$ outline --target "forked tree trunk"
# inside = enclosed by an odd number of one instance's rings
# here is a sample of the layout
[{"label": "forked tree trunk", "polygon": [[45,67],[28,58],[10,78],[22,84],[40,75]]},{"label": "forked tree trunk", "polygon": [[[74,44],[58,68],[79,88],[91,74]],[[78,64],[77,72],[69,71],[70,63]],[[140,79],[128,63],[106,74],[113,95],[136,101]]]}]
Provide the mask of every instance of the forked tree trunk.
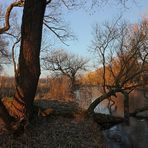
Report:
[{"label": "forked tree trunk", "polygon": [[[16,91],[12,105],[12,106],[9,113],[18,118],[23,118],[27,116],[27,118],[31,116],[32,115],[33,103],[36,91],[39,78],[40,74],[40,61],[39,57],[40,55],[41,41],[42,33],[42,29],[44,14],[46,6],[46,0],[25,0],[25,4],[24,6],[22,22],[21,31],[21,43],[19,59],[19,64],[16,75]],[[7,111],[3,108],[1,107],[5,107],[1,104],[0,103],[0,108],[3,109],[2,114],[5,115],[5,122],[9,121],[10,117]]]}]

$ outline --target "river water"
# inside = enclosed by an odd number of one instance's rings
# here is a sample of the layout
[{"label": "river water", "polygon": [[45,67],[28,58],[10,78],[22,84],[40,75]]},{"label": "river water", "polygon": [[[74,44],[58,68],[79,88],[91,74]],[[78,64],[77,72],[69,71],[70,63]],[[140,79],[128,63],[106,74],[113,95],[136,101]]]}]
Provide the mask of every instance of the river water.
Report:
[{"label": "river water", "polygon": [[139,120],[134,118],[130,118],[130,126],[128,126],[123,123],[115,126],[109,129],[104,131],[104,134],[107,142],[108,148],[148,148],[148,121],[143,119],[144,120]]},{"label": "river water", "polygon": [[[146,119],[139,119],[131,117],[130,120],[130,125],[128,126],[124,123],[116,125],[111,128],[107,130],[103,131],[107,142],[108,148],[148,148],[148,120]],[[109,112],[106,106],[104,104],[103,106],[99,105],[98,105],[95,110],[95,112],[99,112],[107,114],[109,114]],[[116,117],[116,115],[119,116],[119,115],[123,117],[123,113],[121,112],[117,112],[119,113],[113,113]]]},{"label": "river water", "polygon": [[[142,119],[144,120],[140,120],[135,118],[130,118],[130,126],[128,126],[123,123],[115,126],[109,129],[104,131],[104,133],[108,146],[108,148],[148,148],[148,120]],[[139,108],[146,104],[143,103],[145,103],[142,90],[140,89],[136,89],[138,90],[133,91],[130,96],[131,100],[130,101],[130,108],[131,112],[138,108]],[[86,92],[86,88],[77,91],[76,94],[78,101],[82,100],[81,99],[81,98],[85,98],[87,100],[86,98],[91,98],[91,102],[87,103],[90,104],[97,96],[101,95],[97,87],[93,87],[92,90],[89,86]],[[118,106],[116,111],[113,107],[113,115],[122,117],[124,116],[123,105],[123,100],[122,96],[119,95],[121,94],[116,94],[119,96],[113,101],[116,101],[116,105]],[[107,108],[108,102],[108,100],[104,100],[103,102],[98,105],[95,109],[95,112],[109,114],[109,112]],[[87,107],[86,108],[89,106],[86,104]],[[85,105],[84,103],[83,108]],[[139,99],[140,97],[140,101]]]}]

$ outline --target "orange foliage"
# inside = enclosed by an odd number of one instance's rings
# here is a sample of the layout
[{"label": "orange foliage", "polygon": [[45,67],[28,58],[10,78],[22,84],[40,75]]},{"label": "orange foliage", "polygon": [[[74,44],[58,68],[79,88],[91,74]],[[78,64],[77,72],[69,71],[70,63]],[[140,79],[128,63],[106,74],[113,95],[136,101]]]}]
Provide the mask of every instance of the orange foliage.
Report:
[{"label": "orange foliage", "polygon": [[[123,64],[123,59],[119,59],[122,58],[121,56],[120,58],[116,58],[113,60],[112,61],[111,65],[107,65],[105,69],[105,84],[111,86],[117,85],[116,84],[116,83],[118,80],[120,84],[121,83],[132,76],[134,73],[134,72],[138,71],[139,67],[139,65],[135,59],[129,59],[131,60],[124,63]],[[103,84],[103,68],[99,68],[95,71],[87,73],[82,79],[81,82],[83,84],[95,85],[99,85],[102,86]],[[136,76],[133,81],[132,77],[126,84],[126,86],[134,85],[133,84],[135,80],[136,82]],[[124,56],[124,60],[129,58],[128,55],[124,55]],[[123,67],[124,65],[124,69]]]},{"label": "orange foliage", "polygon": [[49,81],[50,89],[46,97],[48,98],[62,100],[70,100],[72,99],[70,87],[70,83],[69,79],[65,76],[61,77],[59,77],[51,78]]}]

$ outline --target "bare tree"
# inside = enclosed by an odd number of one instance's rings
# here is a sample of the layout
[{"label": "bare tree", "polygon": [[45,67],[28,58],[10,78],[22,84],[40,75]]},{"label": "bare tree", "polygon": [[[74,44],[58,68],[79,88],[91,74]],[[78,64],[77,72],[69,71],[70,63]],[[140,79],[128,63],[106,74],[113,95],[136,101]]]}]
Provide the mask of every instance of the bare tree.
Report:
[{"label": "bare tree", "polygon": [[[16,93],[14,97],[13,106],[15,109],[15,111],[17,107],[17,113],[18,114],[14,115],[20,119],[22,117],[27,119],[32,113],[33,105],[33,101],[35,94],[38,81],[40,73],[39,59],[41,38],[42,32],[42,28],[44,13],[46,6],[46,0],[44,1],[31,1],[31,2],[26,0],[25,3],[22,22],[21,37],[22,37],[21,44],[19,62],[19,66],[17,70],[17,74],[16,78],[17,88]],[[2,34],[3,33],[8,30],[10,26],[9,23],[9,18],[11,10],[11,9],[15,6],[11,4],[8,8],[6,12],[5,19],[6,22],[4,27],[0,29]],[[36,23],[35,27],[32,22],[36,22]],[[23,1],[19,1],[18,3],[20,5],[19,3],[23,3]],[[29,85],[28,80],[31,82],[32,81]],[[32,69],[28,68],[32,66]],[[26,91],[29,89],[30,87],[30,91]],[[2,111],[6,112],[5,110]]]},{"label": "bare tree", "polygon": [[[89,114],[93,114],[94,110],[95,107],[102,101],[112,96],[116,96],[116,93],[119,92],[124,95],[124,111],[125,119],[128,123],[129,117],[129,93],[138,87],[142,86],[143,85],[143,83],[140,78],[141,78],[142,74],[146,72],[148,69],[144,66],[147,61],[148,55],[147,50],[148,46],[147,41],[148,41],[147,30],[147,25],[145,25],[143,20],[135,29],[135,26],[129,25],[125,23],[120,24],[117,20],[116,22],[110,25],[111,24],[105,24],[104,28],[103,28],[100,32],[98,27],[96,27],[95,32],[95,38],[93,41],[92,51],[96,53],[97,52],[101,58],[102,62],[102,67],[103,71],[102,74],[102,78],[103,82],[100,84],[103,88],[104,92],[102,96],[99,97],[89,106],[88,111]],[[144,84],[145,85],[148,83],[146,82]]]},{"label": "bare tree", "polygon": [[[52,3],[52,0],[20,0],[14,2],[9,5],[6,11],[5,16],[5,21],[4,25],[0,29],[0,34],[4,33],[10,29],[11,25],[9,21],[10,16],[11,12],[14,7],[20,7],[24,6],[21,27],[21,41],[19,59],[17,72],[16,77],[16,82],[17,86],[16,93],[14,97],[13,106],[14,110],[17,110],[14,116],[18,118],[18,119],[22,118],[27,120],[28,119],[32,116],[33,104],[34,99],[38,82],[40,74],[40,58],[39,60],[40,54],[41,42],[42,34],[43,18],[44,20],[45,10],[47,5]],[[78,1],[70,0],[61,0],[60,2],[66,6],[68,8],[70,8],[70,6],[76,6]],[[6,110],[2,109],[3,112],[6,113]],[[3,108],[2,104],[1,102],[0,107]],[[96,1],[92,1],[93,3]],[[97,1],[100,2],[100,0]]]},{"label": "bare tree", "polygon": [[78,76],[79,73],[83,71],[86,71],[86,67],[88,62],[88,60],[73,54],[71,54],[63,50],[51,50],[50,52],[46,54],[44,58],[42,58],[43,62],[43,68],[44,70],[48,70],[55,73],[55,74],[67,76],[69,78],[71,86],[71,88],[72,94],[76,88],[76,80]]}]

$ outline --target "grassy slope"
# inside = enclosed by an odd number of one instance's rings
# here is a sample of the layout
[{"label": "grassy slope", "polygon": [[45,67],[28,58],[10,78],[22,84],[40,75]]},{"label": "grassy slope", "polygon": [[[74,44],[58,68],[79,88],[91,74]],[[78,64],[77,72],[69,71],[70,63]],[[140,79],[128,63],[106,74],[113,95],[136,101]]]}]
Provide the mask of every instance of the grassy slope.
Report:
[{"label": "grassy slope", "polygon": [[106,147],[104,139],[100,130],[100,128],[95,122],[90,119],[89,120],[85,120],[81,114],[79,109],[72,103],[71,102],[67,103],[52,101],[52,103],[50,102],[49,104],[44,102],[37,103],[38,105],[41,104],[42,108],[43,108],[52,107],[55,109],[54,113],[49,115],[45,117],[36,117],[33,121],[33,123],[28,126],[25,130],[24,134],[17,136],[15,136],[11,134],[4,134],[0,136],[0,147],[23,148],[21,147],[30,148],[104,148]]}]

